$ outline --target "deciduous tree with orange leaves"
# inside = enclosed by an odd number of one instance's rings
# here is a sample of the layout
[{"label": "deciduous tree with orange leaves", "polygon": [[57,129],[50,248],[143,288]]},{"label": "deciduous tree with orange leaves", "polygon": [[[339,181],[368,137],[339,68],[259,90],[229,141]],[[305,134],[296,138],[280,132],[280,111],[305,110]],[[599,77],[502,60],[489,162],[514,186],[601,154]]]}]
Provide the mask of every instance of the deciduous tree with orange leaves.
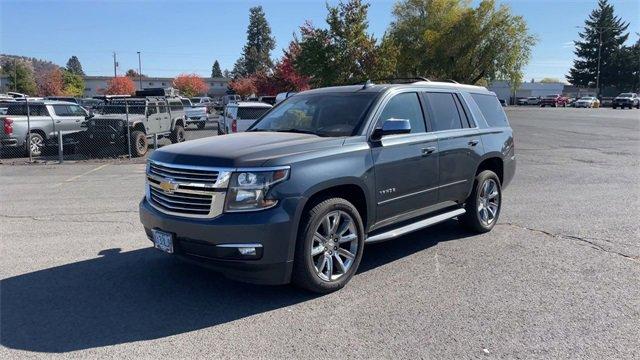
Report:
[{"label": "deciduous tree with orange leaves", "polygon": [[196,74],[182,74],[175,78],[173,82],[173,86],[180,91],[183,96],[190,97],[206,94],[209,88],[208,86],[200,76]]},{"label": "deciduous tree with orange leaves", "polygon": [[252,95],[257,93],[257,90],[254,77],[252,76],[245,77],[239,78],[233,80],[229,83],[229,87],[233,90],[239,95],[243,96],[247,96]]},{"label": "deciduous tree with orange leaves", "polygon": [[129,77],[125,76],[117,76],[107,82],[107,87],[104,91],[104,95],[133,95],[136,89],[133,81]]},{"label": "deciduous tree with orange leaves", "polygon": [[56,68],[46,73],[42,78],[37,81],[38,88],[38,92],[40,96],[58,96],[63,94],[63,89],[64,85],[63,80],[63,75],[60,69]]}]

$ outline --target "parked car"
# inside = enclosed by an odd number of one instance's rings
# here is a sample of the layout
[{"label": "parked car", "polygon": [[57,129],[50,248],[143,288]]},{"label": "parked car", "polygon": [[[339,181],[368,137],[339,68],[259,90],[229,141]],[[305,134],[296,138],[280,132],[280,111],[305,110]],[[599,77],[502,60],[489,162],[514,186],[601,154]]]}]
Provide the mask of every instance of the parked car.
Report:
[{"label": "parked car", "polygon": [[600,104],[599,100],[595,97],[590,96],[586,96],[579,99],[574,102],[573,106],[577,108],[597,108],[601,105]]},{"label": "parked car", "polygon": [[181,101],[178,97],[155,96],[146,96],[112,100],[103,107],[102,114],[96,116],[85,123],[86,131],[84,139],[86,143],[85,150],[93,151],[110,144],[122,146],[126,150],[129,143],[132,156],[138,157],[143,156],[147,153],[150,139],[156,136],[160,139],[169,138],[172,143],[185,142],[185,112]]},{"label": "parked car", "polygon": [[[57,146],[59,131],[63,136],[63,141],[68,144],[77,143],[77,137],[71,136],[83,130],[81,123],[92,116],[84,109],[75,103],[50,100],[42,100],[40,101],[20,101],[8,104],[5,117],[0,117],[3,127],[3,131],[0,135],[0,143],[3,149],[16,149],[23,154],[28,154],[30,148],[32,156],[41,156],[46,146]],[[27,103],[29,116],[27,118]]]},{"label": "parked car", "polygon": [[228,104],[223,115],[218,124],[218,135],[242,132],[249,128],[253,123],[270,109],[272,108],[272,105],[259,102],[239,102]]},{"label": "parked car", "polygon": [[223,107],[226,106],[231,103],[236,103],[242,101],[242,99],[240,95],[234,94],[228,94],[224,96],[223,96],[221,100],[222,100],[222,105]]},{"label": "parked car", "polygon": [[47,96],[49,97],[45,97],[45,99],[50,100],[62,101],[75,103],[79,105],[81,105],[80,103],[80,99],[74,97],[56,96]]},{"label": "parked car", "polygon": [[638,97],[637,93],[622,93],[614,98],[612,102],[612,108],[615,109],[619,106],[622,110],[627,106],[630,110],[634,107],[640,110],[640,100]]},{"label": "parked car", "polygon": [[213,101],[210,97],[194,97],[190,99],[192,103],[192,106],[197,107],[205,107],[207,113],[211,113],[214,109],[215,105]]},{"label": "parked car", "polygon": [[207,110],[205,106],[193,106],[191,100],[187,98],[180,98],[181,101],[184,107],[186,123],[187,126],[191,124],[195,124],[198,129],[204,129],[208,120]]},{"label": "parked car", "polygon": [[275,103],[277,104],[286,99],[297,93],[295,92],[283,92],[277,94],[275,99]]},{"label": "parked car", "polygon": [[544,97],[540,100],[540,106],[543,107],[547,106],[556,107],[563,106],[561,107],[566,107],[568,102],[568,98],[558,94],[553,94],[555,95],[548,95]]},{"label": "parked car", "polygon": [[520,97],[516,99],[516,104],[521,106],[524,105],[528,105],[528,98],[527,98]]},{"label": "parked car", "polygon": [[7,92],[7,96],[8,95],[16,99],[24,99],[28,97],[28,95],[22,93],[14,92]]},{"label": "parked car", "polygon": [[440,82],[417,82],[404,84],[371,84],[315,89],[297,94],[275,107],[244,133],[212,137],[164,147],[151,154],[147,169],[146,195],[139,204],[140,218],[147,235],[156,248],[192,262],[212,268],[231,278],[255,283],[272,284],[292,283],[314,292],[325,293],[342,288],[357,271],[367,243],[396,239],[403,235],[455,217],[470,230],[480,233],[490,231],[498,221],[501,209],[503,190],[512,181],[516,166],[512,128],[495,94],[482,87]]},{"label": "parked car", "polygon": [[275,105],[276,101],[276,97],[274,96],[262,96],[260,97],[259,97],[258,101],[266,103],[271,105]]},{"label": "parked car", "polygon": [[527,105],[539,105],[540,103],[540,98],[536,97],[528,97],[527,100]]}]

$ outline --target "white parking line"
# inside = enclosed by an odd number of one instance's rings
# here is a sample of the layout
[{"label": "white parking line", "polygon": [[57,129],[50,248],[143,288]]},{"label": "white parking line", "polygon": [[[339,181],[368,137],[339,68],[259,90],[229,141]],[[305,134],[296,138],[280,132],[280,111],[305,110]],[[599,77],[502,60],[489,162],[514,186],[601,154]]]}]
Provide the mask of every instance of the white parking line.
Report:
[{"label": "white parking line", "polygon": [[97,167],[84,173],[77,175],[65,180],[64,182],[60,183],[54,185],[54,187],[58,187],[63,185],[65,183],[71,182],[80,178],[84,176],[99,170],[106,167],[110,165],[111,164],[104,164],[102,165]]}]

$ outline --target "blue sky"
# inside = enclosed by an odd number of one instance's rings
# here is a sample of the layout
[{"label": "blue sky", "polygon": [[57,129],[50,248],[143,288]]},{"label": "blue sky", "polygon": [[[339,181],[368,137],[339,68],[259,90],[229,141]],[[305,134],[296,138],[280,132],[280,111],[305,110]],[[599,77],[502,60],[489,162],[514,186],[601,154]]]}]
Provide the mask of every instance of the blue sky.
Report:
[{"label": "blue sky", "polygon": [[[223,69],[231,69],[245,42],[249,7],[262,4],[277,42],[273,57],[279,57],[301,24],[308,19],[318,26],[323,26],[326,13],[324,0],[202,1],[58,1],[0,0],[0,52],[42,58],[63,65],[72,54],[78,56],[87,74],[94,75],[109,75],[113,73],[112,52],[117,51],[120,74],[131,68],[137,68],[137,50],[142,52],[143,73],[152,76],[172,76],[187,72],[208,76],[214,59],[218,59]],[[578,28],[596,5],[598,0],[500,0],[512,8],[513,13],[524,16],[533,34],[540,38],[529,64],[525,70],[525,79],[551,77],[563,79],[572,63],[573,40],[577,39]],[[369,15],[370,32],[380,37],[392,19],[393,0],[371,0]],[[640,30],[640,0],[611,0],[619,16],[630,23],[630,41],[635,41]]]}]

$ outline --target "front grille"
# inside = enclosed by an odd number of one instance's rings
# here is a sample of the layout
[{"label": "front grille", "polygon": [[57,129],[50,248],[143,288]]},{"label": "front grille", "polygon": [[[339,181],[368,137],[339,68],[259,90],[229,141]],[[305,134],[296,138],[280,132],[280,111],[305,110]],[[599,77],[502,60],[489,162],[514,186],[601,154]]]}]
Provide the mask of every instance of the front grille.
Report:
[{"label": "front grille", "polygon": [[155,175],[165,178],[185,182],[203,183],[212,184],[216,182],[218,177],[219,172],[215,170],[205,170],[179,167],[172,167],[169,165],[162,165],[156,162],[149,162],[149,173]]},{"label": "front grille", "polygon": [[93,132],[108,132],[110,133],[115,132],[119,132],[122,128],[124,123],[122,120],[110,119],[98,119],[94,120],[90,120],[90,130]]},{"label": "front grille", "polygon": [[169,214],[178,216],[206,218],[218,216],[222,211],[227,185],[223,182],[229,177],[226,173],[219,170],[196,167],[179,166],[170,164],[161,164],[150,160],[147,172],[147,182],[148,186],[147,199],[156,209]]}]

